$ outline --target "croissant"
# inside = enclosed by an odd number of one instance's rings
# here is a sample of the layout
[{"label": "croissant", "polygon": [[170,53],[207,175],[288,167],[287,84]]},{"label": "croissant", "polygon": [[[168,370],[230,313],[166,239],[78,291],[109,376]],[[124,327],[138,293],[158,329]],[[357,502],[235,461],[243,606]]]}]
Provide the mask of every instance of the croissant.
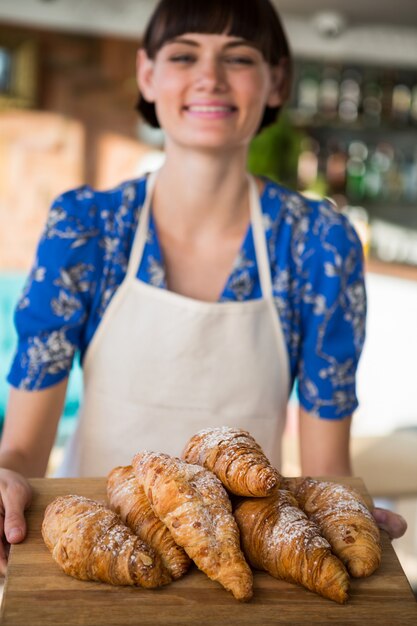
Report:
[{"label": "croissant", "polygon": [[180,578],[188,569],[191,563],[190,559],[183,549],[176,544],[169,530],[154,513],[146,496],[143,488],[136,479],[132,466],[114,468],[110,473],[107,480],[107,496],[111,507],[132,530],[141,539],[150,545],[160,555],[164,565],[174,580]]},{"label": "croissant", "polygon": [[302,509],[306,512],[310,519],[317,523],[323,536],[329,541],[334,552],[346,566],[352,577],[365,577],[371,575],[379,566],[381,559],[381,546],[379,529],[362,496],[353,488],[330,482],[321,481],[310,478],[288,479],[288,485],[295,495]]},{"label": "croissant", "polygon": [[274,577],[293,583],[297,583],[322,596],[343,604],[348,598],[349,578],[348,573],[339,559],[331,553],[330,545],[320,534],[318,527],[312,522],[298,506],[296,499],[289,491],[277,490],[273,495],[266,498],[251,498],[240,501],[234,512],[241,534],[243,550],[249,562],[254,568],[266,570]]},{"label": "croissant", "polygon": [[211,579],[217,581],[233,594],[236,599],[245,601],[252,597],[252,573],[240,548],[239,533],[232,511],[231,503],[221,483],[211,472],[199,466],[190,464],[162,453],[143,452],[135,456],[132,463],[136,475],[144,490],[155,513],[170,530],[175,540],[187,553],[197,566]]},{"label": "croissant", "polygon": [[241,496],[249,496],[263,497],[268,495],[281,484],[281,477],[278,471],[272,466],[259,445],[248,432],[237,428],[221,427],[201,430],[189,440],[182,454],[182,458],[187,462],[200,465],[208,469],[214,473],[231,493]]},{"label": "croissant", "polygon": [[42,536],[54,559],[66,574],[82,580],[95,580],[117,585],[134,585],[150,588],[162,586],[170,582],[171,578],[157,554],[122,523],[116,514],[97,502],[81,496],[67,495],[55,499],[46,509],[42,525]]}]

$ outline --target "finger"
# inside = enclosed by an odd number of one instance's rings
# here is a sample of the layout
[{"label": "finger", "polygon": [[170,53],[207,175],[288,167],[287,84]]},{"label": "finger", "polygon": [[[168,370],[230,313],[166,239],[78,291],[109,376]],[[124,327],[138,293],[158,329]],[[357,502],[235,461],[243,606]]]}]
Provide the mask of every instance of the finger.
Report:
[{"label": "finger", "polygon": [[8,558],[9,550],[8,551],[9,544],[6,545],[2,542],[0,542],[0,577],[4,577],[6,574],[8,562]]},{"label": "finger", "polygon": [[374,517],[379,527],[384,530],[388,533],[391,539],[399,538],[399,537],[403,536],[407,529],[407,523],[405,519],[400,515],[386,509],[374,508],[373,513]]},{"label": "finger", "polygon": [[0,577],[4,577],[6,575],[7,565],[7,550],[5,546],[3,540],[4,522],[3,513],[0,516]]},{"label": "finger", "polygon": [[3,550],[4,550],[3,546],[0,546],[0,578],[4,578],[6,576],[7,568],[7,558],[5,554],[3,556]]},{"label": "finger", "polygon": [[4,514],[2,511],[0,514],[0,551],[1,555],[5,555],[7,559],[8,551],[8,547],[9,545],[6,540],[4,534]]},{"label": "finger", "polygon": [[5,537],[9,543],[13,544],[21,542],[25,538],[26,534],[26,523],[23,514],[19,511],[15,510],[6,512],[5,523]]},{"label": "finger", "polygon": [[21,542],[26,537],[26,522],[24,516],[24,512],[28,498],[20,491],[16,490],[13,495],[13,499],[10,498],[9,493],[3,494],[3,500],[5,512],[4,523],[4,533],[8,542],[12,544]]}]

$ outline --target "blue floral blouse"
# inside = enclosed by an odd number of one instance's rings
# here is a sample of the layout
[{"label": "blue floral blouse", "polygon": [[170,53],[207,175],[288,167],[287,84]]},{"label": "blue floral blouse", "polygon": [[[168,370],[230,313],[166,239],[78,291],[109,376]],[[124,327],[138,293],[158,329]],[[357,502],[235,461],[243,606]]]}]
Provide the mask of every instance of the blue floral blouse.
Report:
[{"label": "blue floral blouse", "polygon": [[[357,406],[355,375],[364,340],[366,305],[361,244],[351,224],[326,201],[312,201],[266,179],[261,201],[271,269],[275,302],[287,345],[292,383],[297,379],[300,403],[305,409],[325,418],[341,418],[352,413]],[[82,359],[112,297],[124,278],[140,211],[145,197],[146,177],[126,182],[109,191],[96,191],[87,186],[66,192],[54,201],[37,251],[36,259],[16,309],[15,322],[18,334],[18,345],[8,378],[10,385],[27,390],[39,390],[57,383],[68,375],[75,353],[79,352]],[[257,269],[252,231],[249,227],[219,301],[240,301],[260,298],[262,294]],[[138,273],[139,279],[162,289],[167,288],[162,255],[154,222],[151,216],[147,241]]]}]

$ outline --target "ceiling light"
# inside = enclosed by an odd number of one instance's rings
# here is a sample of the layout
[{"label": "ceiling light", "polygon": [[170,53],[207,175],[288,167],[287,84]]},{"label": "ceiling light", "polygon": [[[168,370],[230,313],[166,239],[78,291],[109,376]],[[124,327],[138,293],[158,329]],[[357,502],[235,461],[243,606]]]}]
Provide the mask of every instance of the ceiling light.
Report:
[{"label": "ceiling light", "polygon": [[344,32],[347,26],[347,21],[345,16],[341,13],[333,11],[322,11],[313,15],[312,22],[317,32],[324,38],[337,38]]}]

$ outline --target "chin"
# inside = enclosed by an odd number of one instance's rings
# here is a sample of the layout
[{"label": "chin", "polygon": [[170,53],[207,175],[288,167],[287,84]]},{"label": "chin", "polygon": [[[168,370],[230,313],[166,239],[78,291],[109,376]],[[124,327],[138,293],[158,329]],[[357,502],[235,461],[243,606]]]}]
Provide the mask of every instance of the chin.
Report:
[{"label": "chin", "polygon": [[240,151],[245,148],[243,144],[238,144],[230,142],[217,142],[213,141],[211,142],[195,142],[192,144],[182,144],[183,147],[190,151],[205,153],[214,153],[220,155],[225,153],[236,152]]},{"label": "chin", "polygon": [[253,137],[245,137],[222,133],[212,129],[204,131],[196,131],[180,137],[173,137],[173,143],[185,148],[192,150],[238,150],[248,145],[252,138]]}]

